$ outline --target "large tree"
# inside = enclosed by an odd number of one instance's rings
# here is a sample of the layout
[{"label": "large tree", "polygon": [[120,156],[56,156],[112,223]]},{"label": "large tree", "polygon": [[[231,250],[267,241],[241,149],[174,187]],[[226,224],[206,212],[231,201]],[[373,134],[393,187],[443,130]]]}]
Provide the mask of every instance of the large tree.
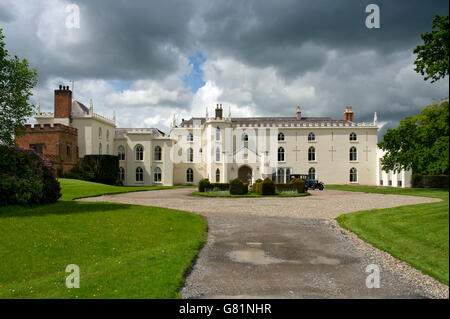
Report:
[{"label": "large tree", "polygon": [[416,46],[413,52],[418,55],[415,61],[416,66],[415,71],[424,75],[425,80],[431,79],[431,82],[434,82],[449,75],[449,16],[442,16],[436,15],[432,23],[432,31],[420,35],[425,44]]},{"label": "large tree", "polygon": [[37,83],[37,71],[30,68],[26,59],[20,60],[17,56],[11,57],[5,48],[4,37],[0,27],[0,144],[14,145],[14,134],[22,130],[28,117],[32,115],[35,106],[29,103],[29,99],[32,94],[31,90]]},{"label": "large tree", "polygon": [[387,152],[382,161],[383,169],[387,171],[397,171],[403,169],[412,169],[414,173],[421,174],[449,174],[449,169],[449,100],[428,106],[415,116],[406,117],[397,128],[388,130],[383,137],[383,141],[378,144],[379,147]]}]

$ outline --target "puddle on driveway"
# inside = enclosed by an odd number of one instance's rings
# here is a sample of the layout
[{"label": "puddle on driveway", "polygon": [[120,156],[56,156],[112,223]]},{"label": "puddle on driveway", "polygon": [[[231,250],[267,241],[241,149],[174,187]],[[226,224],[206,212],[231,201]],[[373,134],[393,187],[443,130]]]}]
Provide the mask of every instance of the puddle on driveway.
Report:
[{"label": "puddle on driveway", "polygon": [[248,248],[249,249],[236,250],[229,252],[228,256],[232,261],[242,263],[247,263],[257,265],[264,265],[280,263],[286,262],[284,260],[272,257],[266,255],[264,251],[260,249]]},{"label": "puddle on driveway", "polygon": [[338,265],[340,262],[340,260],[335,258],[331,258],[320,256],[317,257],[311,260],[311,263],[313,264],[317,264],[334,265]]}]

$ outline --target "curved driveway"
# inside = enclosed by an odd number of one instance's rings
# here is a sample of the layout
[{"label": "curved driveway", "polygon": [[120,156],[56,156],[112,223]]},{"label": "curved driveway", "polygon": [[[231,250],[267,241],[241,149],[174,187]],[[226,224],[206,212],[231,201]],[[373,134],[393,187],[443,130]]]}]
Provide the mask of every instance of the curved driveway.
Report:
[{"label": "curved driveway", "polygon": [[[411,280],[394,269],[403,264],[394,260],[394,266],[379,261],[379,252],[370,246],[349,238],[348,234],[337,226],[333,218],[348,212],[438,201],[438,199],[410,196],[387,195],[326,190],[322,192],[314,191],[309,197],[263,198],[216,198],[191,196],[193,189],[174,189],[121,194],[82,199],[81,201],[103,201],[172,208],[193,212],[207,217],[209,229],[207,243],[201,251],[181,293],[183,298],[364,298],[414,298],[435,297],[425,286]],[[380,288],[366,288],[366,266],[376,263],[380,269]],[[429,284],[437,285],[430,277],[419,275]]]}]

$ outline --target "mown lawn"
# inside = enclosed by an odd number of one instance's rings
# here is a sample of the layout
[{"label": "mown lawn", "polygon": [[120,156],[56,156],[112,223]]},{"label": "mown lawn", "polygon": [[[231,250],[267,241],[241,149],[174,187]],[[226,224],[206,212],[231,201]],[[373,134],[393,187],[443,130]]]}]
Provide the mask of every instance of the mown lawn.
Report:
[{"label": "mown lawn", "polygon": [[449,285],[449,191],[441,189],[404,189],[384,187],[329,185],[327,189],[376,193],[432,197],[442,199],[442,202],[404,206],[386,209],[363,211],[341,215],[336,219],[341,226],[355,233],[362,239],[398,258],[445,284]]},{"label": "mown lawn", "polygon": [[[106,203],[84,203],[72,201],[68,198],[99,195],[103,192],[113,192],[129,191],[128,188],[112,188],[105,185],[69,180],[62,180],[62,191],[65,197],[55,204],[32,208],[14,207],[0,208],[0,298],[179,298],[178,292],[184,283],[184,276],[206,239],[206,223],[203,218],[191,213],[162,208]],[[80,268],[81,288],[68,289],[65,284],[67,274],[65,270],[68,264],[77,264]]]}]

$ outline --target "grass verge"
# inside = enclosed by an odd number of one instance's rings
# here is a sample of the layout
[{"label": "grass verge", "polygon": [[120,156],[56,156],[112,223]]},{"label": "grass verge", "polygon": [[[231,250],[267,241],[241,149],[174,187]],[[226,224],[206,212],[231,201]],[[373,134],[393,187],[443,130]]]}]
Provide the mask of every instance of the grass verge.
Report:
[{"label": "grass verge", "polygon": [[395,188],[385,187],[330,185],[326,189],[375,193],[431,197],[443,199],[439,202],[382,209],[356,212],[339,216],[337,220],[342,227],[356,234],[363,240],[401,260],[406,262],[413,267],[447,285],[449,284],[449,190],[437,189]]}]

